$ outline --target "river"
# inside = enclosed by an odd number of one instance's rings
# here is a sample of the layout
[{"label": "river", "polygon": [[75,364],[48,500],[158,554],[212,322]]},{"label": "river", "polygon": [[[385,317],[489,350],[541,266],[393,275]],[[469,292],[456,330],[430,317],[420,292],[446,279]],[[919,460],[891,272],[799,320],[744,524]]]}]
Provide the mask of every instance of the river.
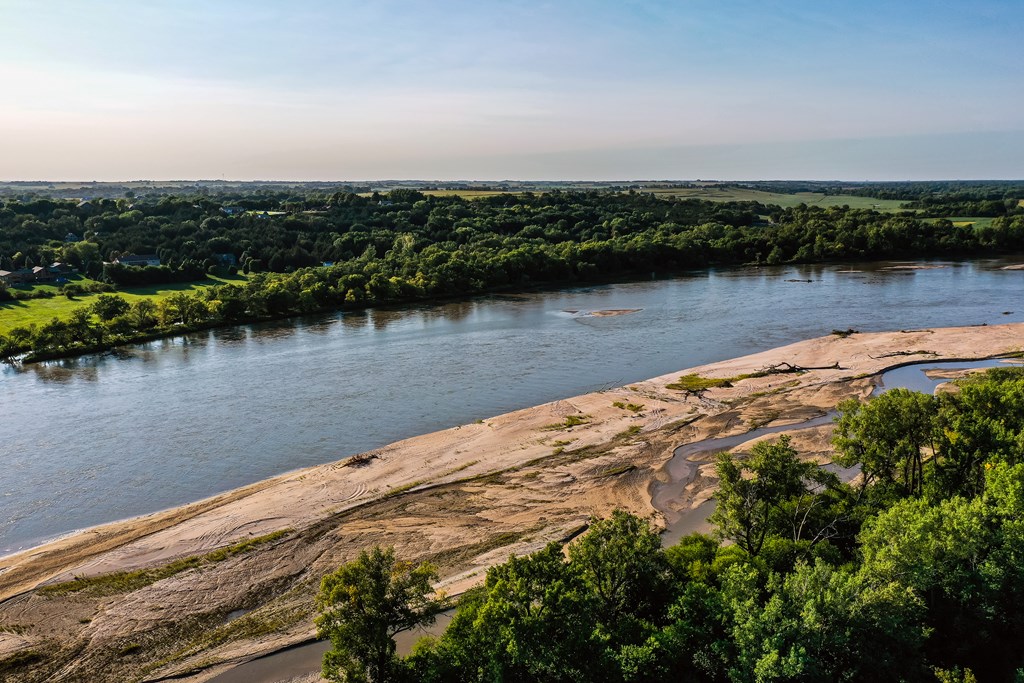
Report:
[{"label": "river", "polygon": [[[936,268],[909,270],[887,264],[717,270],[671,279],[478,298],[463,302],[327,315],[218,330],[128,347],[116,353],[0,369],[0,555],[70,531],[185,503],[293,469],[337,459],[400,439],[544,402],[762,350],[847,327],[863,331],[1024,321],[1024,272],[1000,269],[1018,259],[929,264]],[[600,318],[588,313],[610,309],[641,309],[634,313]]]}]

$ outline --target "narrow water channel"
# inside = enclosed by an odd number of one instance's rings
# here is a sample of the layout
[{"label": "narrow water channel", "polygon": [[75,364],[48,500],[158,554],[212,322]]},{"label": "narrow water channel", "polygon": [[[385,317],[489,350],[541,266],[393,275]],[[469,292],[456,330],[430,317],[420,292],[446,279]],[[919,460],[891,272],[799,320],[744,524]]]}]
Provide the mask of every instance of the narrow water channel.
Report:
[{"label": "narrow water channel", "polygon": [[[678,447],[663,469],[669,480],[652,485],[652,504],[666,517],[666,530],[662,535],[663,545],[673,545],[690,533],[707,531],[711,528],[707,521],[715,508],[715,499],[709,499],[692,509],[685,509],[680,502],[685,489],[694,481],[699,466],[706,463],[710,454],[727,451],[743,443],[772,434],[813,428],[832,423],[837,414],[834,409],[825,414],[800,423],[762,428],[726,437],[713,437]],[[936,387],[949,380],[929,378],[926,373],[935,370],[943,371],[993,368],[1007,365],[1007,360],[987,359],[976,361],[923,362],[905,365],[882,373],[873,392],[873,396],[895,388],[903,388],[930,394],[934,392]],[[859,467],[843,468],[833,464],[826,467],[839,475],[842,480],[849,481],[859,472]]]}]

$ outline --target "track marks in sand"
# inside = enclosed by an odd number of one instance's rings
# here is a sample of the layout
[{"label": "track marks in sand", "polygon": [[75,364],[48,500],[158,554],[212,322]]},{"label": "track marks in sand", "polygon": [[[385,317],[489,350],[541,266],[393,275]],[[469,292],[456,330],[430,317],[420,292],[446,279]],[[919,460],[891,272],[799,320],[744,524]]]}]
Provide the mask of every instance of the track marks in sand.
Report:
[{"label": "track marks in sand", "polygon": [[359,483],[353,487],[351,491],[345,497],[341,499],[342,504],[362,497],[369,493],[369,487],[364,483]]}]

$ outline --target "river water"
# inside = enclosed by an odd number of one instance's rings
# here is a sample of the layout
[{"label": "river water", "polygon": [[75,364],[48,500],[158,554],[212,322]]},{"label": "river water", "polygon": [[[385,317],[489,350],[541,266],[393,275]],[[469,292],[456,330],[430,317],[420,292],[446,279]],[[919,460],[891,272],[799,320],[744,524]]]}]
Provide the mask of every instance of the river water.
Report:
[{"label": "river water", "polygon": [[[455,303],[329,315],[218,330],[136,346],[108,354],[0,370],[0,555],[73,530],[181,504],[300,467],[334,460],[400,439],[540,403],[766,349],[848,327],[863,331],[1024,321],[1024,272],[1000,268],[1019,259],[930,264],[943,267],[921,270],[892,269],[893,264],[717,270],[673,279],[486,297]],[[587,314],[605,309],[642,309],[627,315],[600,317]]]}]

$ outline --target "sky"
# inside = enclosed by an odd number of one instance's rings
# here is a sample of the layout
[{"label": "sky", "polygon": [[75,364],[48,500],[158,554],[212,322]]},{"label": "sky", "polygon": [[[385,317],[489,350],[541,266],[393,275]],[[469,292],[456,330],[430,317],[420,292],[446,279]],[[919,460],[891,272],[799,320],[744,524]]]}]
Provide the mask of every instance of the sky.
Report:
[{"label": "sky", "polygon": [[860,180],[1024,178],[1024,10],[1019,1],[817,0],[536,1],[212,0],[0,0],[0,180],[230,179],[234,180],[499,179],[819,179]]}]

